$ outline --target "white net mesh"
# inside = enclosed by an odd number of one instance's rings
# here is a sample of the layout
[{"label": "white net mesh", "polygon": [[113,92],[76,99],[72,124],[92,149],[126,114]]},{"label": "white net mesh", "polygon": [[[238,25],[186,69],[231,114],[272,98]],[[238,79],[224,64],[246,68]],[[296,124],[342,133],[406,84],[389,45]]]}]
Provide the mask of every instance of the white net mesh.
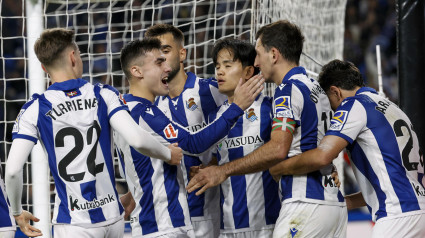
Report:
[{"label": "white net mesh", "polygon": [[[144,0],[125,1],[121,0],[73,0],[47,0],[42,2],[43,28],[66,27],[75,30],[77,42],[81,51],[84,67],[83,77],[93,83],[101,82],[112,85],[124,92],[127,86],[120,68],[119,55],[121,47],[131,40],[142,38],[146,29],[156,23],[166,23],[174,25],[183,31],[188,55],[185,63],[186,69],[202,77],[210,77],[214,75],[214,67],[211,59],[210,52],[215,41],[224,37],[232,37],[253,41],[255,33],[261,26],[279,19],[288,19],[301,27],[306,38],[304,52],[323,64],[334,58],[342,58],[345,5],[346,0],[255,0],[251,1],[241,0],[158,0],[154,1]],[[27,28],[34,27],[25,22],[25,0],[0,0],[1,6],[0,26],[1,30],[0,41],[0,64],[1,68],[0,113],[1,117],[0,128],[2,139],[0,146],[1,164],[4,165],[11,142],[11,129],[21,106],[28,98],[28,75],[27,71],[29,62],[25,43]],[[301,59],[301,65],[306,66],[310,71],[318,72],[321,67],[304,56]],[[28,188],[24,194],[27,204],[31,204]],[[31,183],[28,169],[25,171],[25,183]],[[28,2],[37,2],[37,0],[28,0]],[[38,65],[40,62],[30,62]]]}]

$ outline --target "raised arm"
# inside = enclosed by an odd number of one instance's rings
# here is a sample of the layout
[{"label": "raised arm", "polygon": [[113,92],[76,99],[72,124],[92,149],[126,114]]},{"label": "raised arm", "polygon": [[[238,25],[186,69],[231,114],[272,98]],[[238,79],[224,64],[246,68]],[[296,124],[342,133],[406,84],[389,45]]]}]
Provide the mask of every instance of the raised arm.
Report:
[{"label": "raised arm", "polygon": [[319,170],[324,167],[330,164],[338,155],[348,144],[346,140],[340,137],[332,135],[328,135],[323,138],[320,144],[316,149],[310,150],[299,155],[293,157],[281,162],[270,169],[270,173],[274,176],[279,175],[300,175]]},{"label": "raised arm", "polygon": [[110,122],[112,128],[122,136],[128,144],[134,148],[139,152],[145,155],[150,157],[154,157],[165,161],[171,164],[179,164],[181,160],[182,156],[181,149],[171,144],[168,148],[159,142],[148,132],[139,127],[127,112],[122,110],[117,112],[111,117]]}]

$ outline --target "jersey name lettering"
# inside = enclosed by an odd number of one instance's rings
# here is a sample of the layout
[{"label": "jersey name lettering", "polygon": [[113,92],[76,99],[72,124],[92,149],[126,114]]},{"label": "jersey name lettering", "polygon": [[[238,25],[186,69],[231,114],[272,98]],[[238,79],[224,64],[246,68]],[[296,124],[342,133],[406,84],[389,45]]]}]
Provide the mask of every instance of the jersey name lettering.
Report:
[{"label": "jersey name lettering", "polygon": [[80,99],[68,101],[63,102],[65,103],[60,103],[57,105],[52,107],[52,110],[49,110],[45,115],[50,117],[54,120],[56,120],[56,117],[60,117],[66,113],[73,111],[87,110],[88,109],[95,108],[97,105],[97,101],[96,97],[91,99]]}]

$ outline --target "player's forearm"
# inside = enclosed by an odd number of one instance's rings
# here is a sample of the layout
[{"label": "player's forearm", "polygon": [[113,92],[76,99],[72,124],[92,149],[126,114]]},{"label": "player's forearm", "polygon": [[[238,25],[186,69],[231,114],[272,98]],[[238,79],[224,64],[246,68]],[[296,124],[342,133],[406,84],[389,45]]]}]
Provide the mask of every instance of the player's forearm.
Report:
[{"label": "player's forearm", "polygon": [[8,157],[6,165],[5,176],[6,192],[8,195],[13,215],[18,215],[22,213],[22,207],[21,202],[23,183],[23,167],[34,145],[34,143],[28,140],[22,139],[15,139],[12,144]]},{"label": "player's forearm", "polygon": [[232,104],[221,116],[212,122],[201,130],[193,134],[190,134],[181,141],[179,141],[179,146],[184,150],[190,153],[197,154],[202,153],[210,148],[215,144],[226,136],[232,127],[237,121],[244,112],[239,106]]},{"label": "player's forearm", "polygon": [[329,164],[328,162],[320,159],[318,159],[318,152],[314,149],[303,153],[299,155],[292,157],[281,162],[269,170],[272,175],[303,175],[315,171],[319,170],[325,166]]},{"label": "player's forearm", "polygon": [[345,196],[346,203],[348,211],[349,210],[350,210],[362,207],[367,205],[366,202],[363,197],[361,192],[357,192],[359,193],[352,194]]},{"label": "player's forearm", "polygon": [[241,175],[263,171],[268,169],[276,164],[280,162],[286,157],[281,154],[285,154],[283,146],[273,142],[269,140],[269,142],[260,147],[256,150],[244,157],[224,164],[220,166],[225,172],[227,176]]}]

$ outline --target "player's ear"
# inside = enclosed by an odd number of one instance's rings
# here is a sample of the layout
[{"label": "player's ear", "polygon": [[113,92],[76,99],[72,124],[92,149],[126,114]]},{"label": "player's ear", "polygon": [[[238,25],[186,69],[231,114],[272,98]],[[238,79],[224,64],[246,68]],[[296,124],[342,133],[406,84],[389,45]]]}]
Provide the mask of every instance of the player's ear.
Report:
[{"label": "player's ear", "polygon": [[253,75],[254,77],[254,67],[252,66],[246,66],[243,71],[244,78],[247,80],[251,78]]},{"label": "player's ear", "polygon": [[182,62],[186,59],[187,55],[187,52],[185,48],[183,46],[179,51],[180,62]]},{"label": "player's ear", "polygon": [[278,50],[276,49],[278,48],[272,47],[270,51],[271,51],[271,58],[273,63],[276,63],[278,61],[280,54]]},{"label": "player's ear", "polygon": [[132,75],[133,76],[136,78],[143,78],[143,72],[142,72],[140,67],[136,65],[133,65],[132,67],[131,65],[130,72]]},{"label": "player's ear", "polygon": [[70,50],[69,57],[73,68],[76,64],[76,61],[75,50],[72,50],[71,52]]},{"label": "player's ear", "polygon": [[339,88],[335,86],[331,86],[329,89],[330,95],[336,96],[335,97],[339,100],[341,97],[342,99],[342,94],[340,89]]}]

